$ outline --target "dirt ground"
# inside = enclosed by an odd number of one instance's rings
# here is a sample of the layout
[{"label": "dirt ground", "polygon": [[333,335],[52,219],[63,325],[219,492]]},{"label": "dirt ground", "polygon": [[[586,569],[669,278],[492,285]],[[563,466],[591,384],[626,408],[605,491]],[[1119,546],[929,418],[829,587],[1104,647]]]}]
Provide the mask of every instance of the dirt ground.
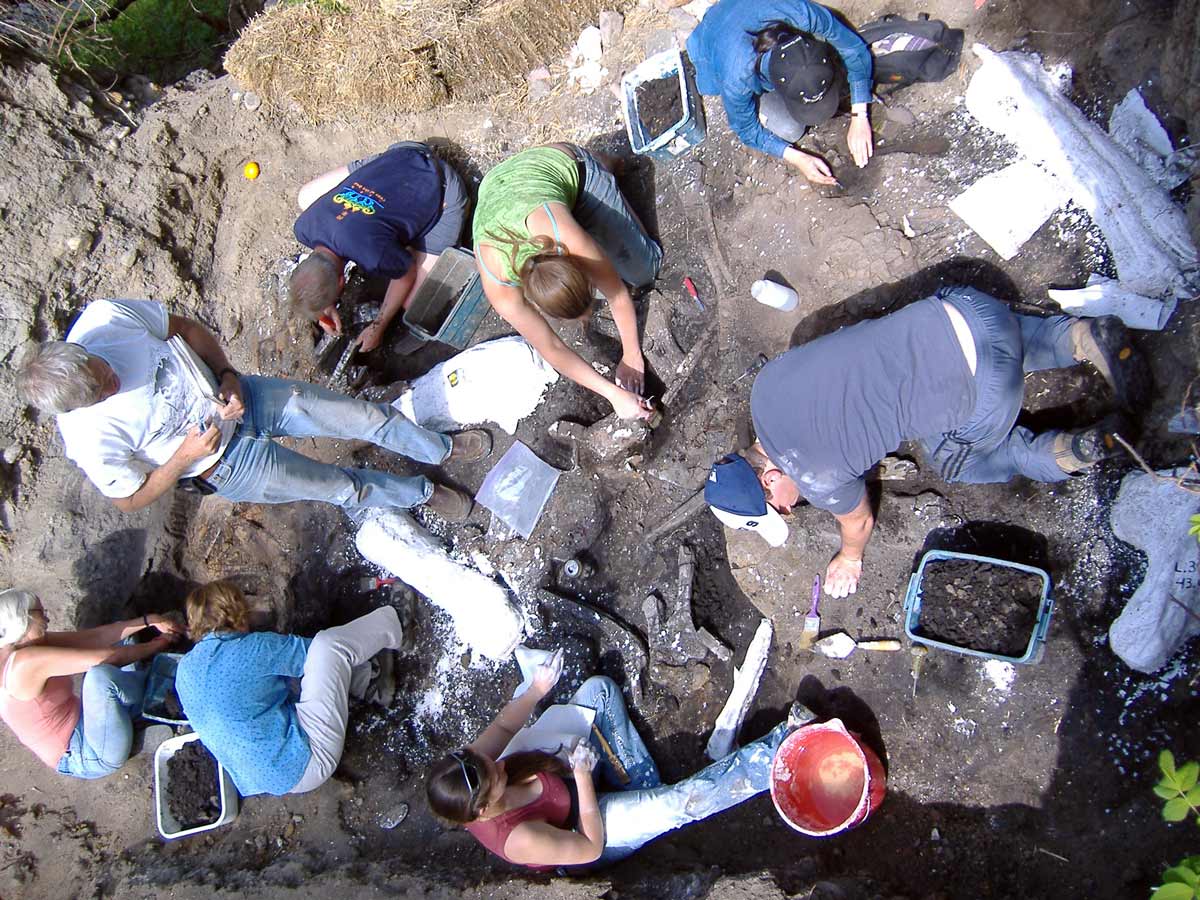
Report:
[{"label": "dirt ground", "polygon": [[[879,516],[858,594],[822,605],[822,628],[865,638],[903,637],[903,596],[923,549],[956,549],[1038,565],[1051,572],[1056,609],[1041,662],[1007,669],[954,653],[929,653],[914,688],[909,650],[828,660],[797,649],[812,582],[838,545],[834,520],[811,507],[793,513],[789,546],[776,550],[701,513],[655,542],[645,535],[702,485],[712,460],[745,440],[754,359],[925,295],[934,285],[963,280],[1010,301],[1047,307],[1046,285],[1073,284],[1109,265],[1102,239],[1081,210],[1058,212],[1011,262],[1003,262],[945,206],[955,194],[1014,154],[967,115],[961,99],[976,61],[967,53],[961,71],[941,84],[916,86],[888,98],[916,121],[875,113],[878,155],[864,171],[851,168],[840,120],[805,139],[834,165],[841,189],[813,188],[778,162],[746,151],[729,131],[719,102],[707,101],[708,140],[670,167],[631,157],[622,184],[665,251],[664,268],[642,311],[660,305],[679,353],[715,330],[715,341],[646,447],[608,467],[576,459],[546,428],[562,418],[589,424],[608,413],[592,395],[562,380],[515,435],[565,474],[531,540],[512,539],[481,509],[459,530],[428,522],[461,559],[490,564],[524,603],[533,646],[569,645],[568,681],[598,670],[623,682],[636,719],[668,781],[695,770],[734,673],[714,655],[677,667],[646,660],[645,596],[675,597],[680,543],[695,550],[694,618],[742,657],[762,615],[776,625],[771,658],[742,737],[761,735],[799,698],[823,716],[840,716],[878,751],[889,771],[886,802],[860,829],[828,840],[804,839],[779,820],[766,797],[664,839],[603,874],[555,880],[515,873],[424,808],[421,772],[427,761],[476,735],[520,681],[516,666],[469,657],[430,605],[415,600],[419,652],[402,660],[398,698],[386,715],[355,708],[343,766],[331,782],[305,797],[244,799],[236,822],[199,838],[164,844],[154,834],[150,758],[143,754],[102,782],[70,782],[43,768],[4,730],[0,743],[0,897],[314,896],[776,898],[1146,896],[1164,867],[1196,848],[1195,831],[1162,823],[1151,787],[1159,748],[1196,758],[1199,664],[1194,644],[1153,677],[1131,672],[1106,648],[1108,626],[1139,583],[1145,557],[1111,535],[1106,514],[1130,462],[1119,459],[1067,484],[945,485],[905,446],[918,471],[902,480],[871,482]],[[523,147],[558,138],[629,156],[617,103],[607,89],[582,97],[565,88],[515,111],[510,102],[441,108],[380,130],[306,127],[279,111],[246,109],[232,81],[198,74],[153,99],[126,85],[122,110],[12,58],[0,73],[3,202],[0,352],[9,365],[23,341],[56,336],[91,297],[154,297],[205,322],[224,340],[238,369],[319,379],[310,328],[288,320],[280,289],[286,264],[300,249],[291,236],[296,189],[313,175],[403,137],[429,140],[475,182],[494,162]],[[362,591],[352,525],[334,508],[241,506],[183,495],[137,515],[118,514],[64,458],[53,427],[8,400],[0,400],[5,577],[41,593],[56,625],[93,624],[117,615],[176,607],[189,583],[234,573],[273,625],[308,634],[384,603],[412,604],[406,590]],[[1022,48],[1074,66],[1074,100],[1098,122],[1136,85],[1179,142],[1200,130],[1200,90],[1186,84],[1197,2],[1065,2],[936,0],[928,5],[845,3],[846,18],[863,23],[886,11],[927,11],[995,49]],[[1136,339],[1153,366],[1157,398],[1141,415],[1138,447],[1155,466],[1186,463],[1191,447],[1164,430],[1197,370],[1199,312],[1183,303],[1166,330]],[[1082,368],[1027,378],[1025,420],[1034,428],[1090,422],[1110,407],[1102,381]],[[396,355],[396,335],[367,361],[374,396],[452,354],[445,346]],[[642,9],[631,17],[610,73],[672,40],[670,18]],[[401,470],[408,464],[364,444],[302,441],[304,453]],[[750,283],[774,271],[801,296],[797,310],[780,314],[751,300]],[[561,334],[597,365],[615,365],[615,342],[567,325]],[[581,554],[595,569],[584,581],[563,580],[560,562]],[[488,467],[454,465],[450,482],[477,490]],[[647,350],[655,393],[671,386],[661,350]],[[412,810],[393,831],[379,825],[403,802]],[[1200,226],[1200,203],[1185,186],[1179,198]],[[480,339],[509,332],[490,314]],[[695,280],[703,310],[681,288],[685,275]],[[239,174],[251,158],[262,167],[256,182]],[[498,456],[513,440],[495,429]]]}]

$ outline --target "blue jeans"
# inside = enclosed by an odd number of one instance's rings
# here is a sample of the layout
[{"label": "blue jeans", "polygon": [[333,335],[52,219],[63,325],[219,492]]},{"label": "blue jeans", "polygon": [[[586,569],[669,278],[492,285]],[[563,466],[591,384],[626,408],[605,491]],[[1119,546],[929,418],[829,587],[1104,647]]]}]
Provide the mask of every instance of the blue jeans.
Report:
[{"label": "blue jeans", "polygon": [[989,483],[1004,482],[1019,474],[1041,482],[1064,481],[1070,476],[1056,464],[1053,446],[1057,430],[1036,435],[1025,427],[1013,427],[1023,402],[1023,375],[1027,372],[1078,365],[1072,351],[1070,328],[1078,320],[1068,316],[1033,317],[1013,314],[1006,304],[970,287],[941,288],[934,297],[951,304],[963,315],[974,338],[977,360],[975,379],[977,399],[973,414],[964,425],[948,433],[920,439],[932,462],[946,482]]},{"label": "blue jeans", "polygon": [[[598,675],[585,682],[570,702],[596,709],[596,724],[630,776],[630,784],[599,797],[599,806],[607,838],[604,851],[595,866],[620,861],[653,840],[670,831],[721,812],[769,789],[770,770],[776,749],[789,732],[788,723],[782,723],[766,735],[674,785],[662,785],[658,770],[630,720],[619,688],[612,680]],[[601,758],[600,767],[615,786],[620,784],[593,736],[593,746]]]},{"label": "blue jeans", "polygon": [[662,250],[658,243],[649,236],[626,201],[613,174],[603,167],[593,155],[584,149],[575,147],[584,168],[584,181],[572,212],[574,218],[602,249],[623,281],[636,288],[653,282],[661,266]]},{"label": "blue jeans", "polygon": [[434,485],[424,476],[404,477],[381,471],[342,467],[313,460],[273,442],[274,437],[327,437],[364,440],[424,463],[441,463],[450,452],[451,438],[415,425],[389,405],[361,401],[303,382],[257,376],[242,376],[241,381],[245,412],[242,422],[208,480],[220,496],[235,501],[278,503],[300,500],[320,500],[348,509],[367,507],[409,508],[427,502]]},{"label": "blue jeans", "polygon": [[116,772],[129,758],[133,734],[133,719],[140,711],[148,670],[126,671],[107,664],[99,664],[88,670],[84,678],[81,691],[82,713],[57,768],[59,773],[82,779],[98,779]]}]

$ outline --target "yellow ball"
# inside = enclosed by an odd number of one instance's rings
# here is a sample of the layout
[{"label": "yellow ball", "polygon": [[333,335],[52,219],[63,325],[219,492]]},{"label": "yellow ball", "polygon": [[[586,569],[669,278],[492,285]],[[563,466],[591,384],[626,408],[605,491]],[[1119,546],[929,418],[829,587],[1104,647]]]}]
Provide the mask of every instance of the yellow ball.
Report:
[{"label": "yellow ball", "polygon": [[260,173],[260,167],[256,162],[252,161],[246,163],[243,169],[243,174],[246,179],[251,180],[256,179]]}]

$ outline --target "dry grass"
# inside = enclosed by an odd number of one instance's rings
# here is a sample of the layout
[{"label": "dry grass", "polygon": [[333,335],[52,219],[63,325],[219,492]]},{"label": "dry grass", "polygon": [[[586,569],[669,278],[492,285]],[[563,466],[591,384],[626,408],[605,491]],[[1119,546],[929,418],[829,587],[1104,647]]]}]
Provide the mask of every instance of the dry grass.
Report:
[{"label": "dry grass", "polygon": [[469,100],[511,91],[529,70],[552,61],[574,42],[582,28],[598,19],[600,10],[627,7],[627,0],[342,0],[337,4],[276,5],[252,21],[226,55],[225,67],[241,85],[278,107],[295,107],[313,123],[350,120],[371,123],[385,122],[399,114],[426,110],[451,98]]}]

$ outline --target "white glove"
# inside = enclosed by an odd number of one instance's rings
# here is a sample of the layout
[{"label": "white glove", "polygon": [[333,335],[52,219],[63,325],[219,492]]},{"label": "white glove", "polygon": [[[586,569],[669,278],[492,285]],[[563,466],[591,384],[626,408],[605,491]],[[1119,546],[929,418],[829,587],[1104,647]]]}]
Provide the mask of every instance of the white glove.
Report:
[{"label": "white glove", "polygon": [[558,648],[548,659],[534,670],[532,677],[532,687],[543,695],[548,694],[557,683],[563,671],[564,655],[562,648]]},{"label": "white glove", "polygon": [[598,757],[586,739],[581,739],[576,745],[571,754],[570,761],[572,768],[576,770],[582,768],[590,771],[597,763]]}]

